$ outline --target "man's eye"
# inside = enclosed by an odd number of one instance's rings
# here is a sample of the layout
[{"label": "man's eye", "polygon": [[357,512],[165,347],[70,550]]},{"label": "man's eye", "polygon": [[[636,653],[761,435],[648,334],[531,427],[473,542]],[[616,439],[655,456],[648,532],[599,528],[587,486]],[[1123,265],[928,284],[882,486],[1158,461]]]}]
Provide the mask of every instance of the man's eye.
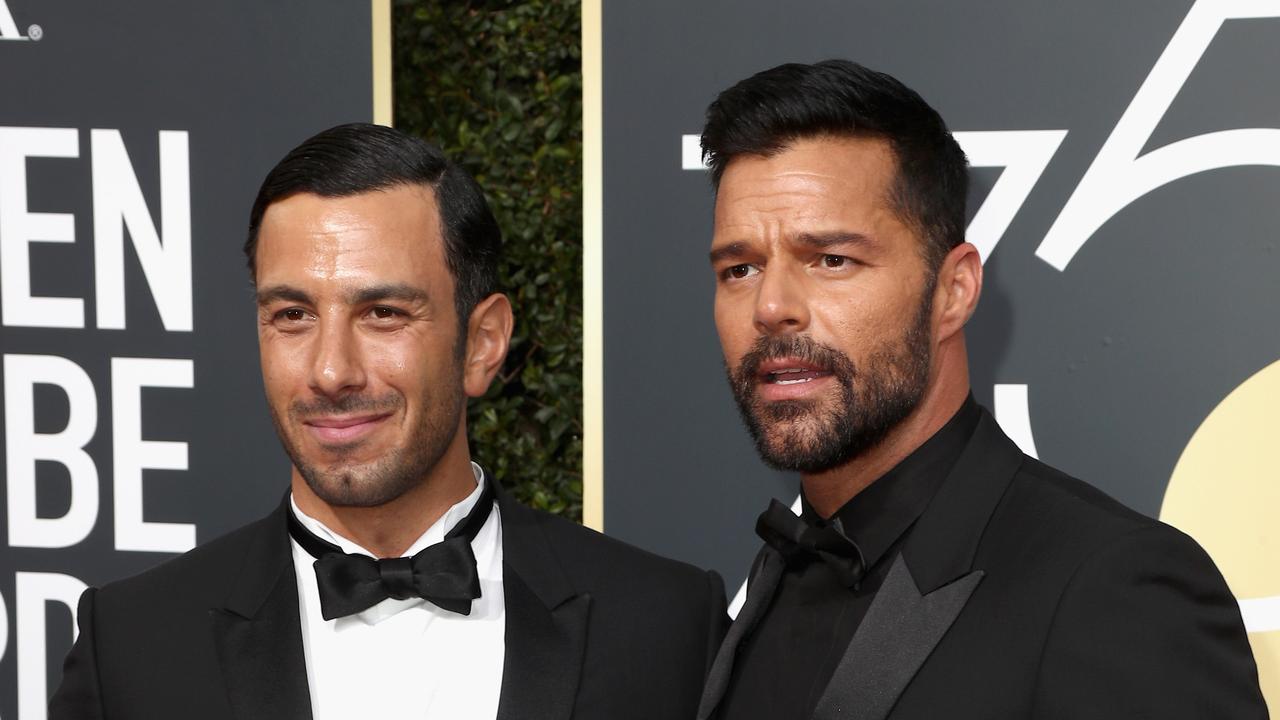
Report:
[{"label": "man's eye", "polygon": [[383,306],[376,306],[370,310],[372,317],[379,319],[392,319],[400,314],[396,309]]},{"label": "man's eye", "polygon": [[842,256],[829,254],[824,256],[822,261],[825,267],[830,268],[839,268],[845,266],[849,260],[849,258]]},{"label": "man's eye", "polygon": [[305,312],[299,308],[290,308],[283,311],[279,314],[279,317],[290,322],[297,322],[303,320],[305,317]]},{"label": "man's eye", "polygon": [[750,264],[739,264],[726,269],[724,274],[726,278],[735,279],[741,279],[750,276],[754,269]]}]

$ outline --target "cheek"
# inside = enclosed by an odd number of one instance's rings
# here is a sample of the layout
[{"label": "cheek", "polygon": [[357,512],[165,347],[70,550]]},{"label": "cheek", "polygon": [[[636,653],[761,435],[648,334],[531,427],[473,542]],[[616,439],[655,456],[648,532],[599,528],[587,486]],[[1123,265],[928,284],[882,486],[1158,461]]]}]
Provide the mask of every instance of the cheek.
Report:
[{"label": "cheek", "polygon": [[260,361],[265,391],[269,397],[276,397],[290,393],[294,385],[306,383],[306,375],[301,353],[288,351],[277,343],[265,340],[260,343]]},{"label": "cheek", "polygon": [[714,303],[714,319],[725,356],[735,357],[741,354],[742,347],[754,341],[753,315],[750,308],[739,297],[717,292]]},{"label": "cheek", "polygon": [[723,355],[730,364],[735,364],[737,360],[742,354],[741,348],[742,344],[741,338],[742,334],[727,318],[717,311],[715,321]]},{"label": "cheek", "polygon": [[367,376],[367,384],[377,392],[391,390],[409,398],[431,393],[433,387],[447,380],[451,357],[447,352],[436,352],[419,338],[399,336],[386,338],[368,344],[363,350],[363,361]]},{"label": "cheek", "polygon": [[393,348],[387,351],[371,353],[365,365],[370,373],[376,377],[389,381],[397,380],[411,375],[416,367],[410,361],[410,356],[404,353],[399,353]]},{"label": "cheek", "polygon": [[412,356],[393,344],[381,344],[377,346],[365,348],[363,355],[363,365],[366,375],[366,383],[375,387],[381,386],[401,387],[416,374],[421,374],[420,366],[415,366],[412,361]]},{"label": "cheek", "polygon": [[822,328],[815,327],[815,339],[825,341],[818,333],[829,335],[831,344],[852,358],[862,358],[891,339],[900,336],[902,326],[911,319],[901,309],[893,298],[868,293],[827,298],[819,307],[813,308],[813,324]]}]

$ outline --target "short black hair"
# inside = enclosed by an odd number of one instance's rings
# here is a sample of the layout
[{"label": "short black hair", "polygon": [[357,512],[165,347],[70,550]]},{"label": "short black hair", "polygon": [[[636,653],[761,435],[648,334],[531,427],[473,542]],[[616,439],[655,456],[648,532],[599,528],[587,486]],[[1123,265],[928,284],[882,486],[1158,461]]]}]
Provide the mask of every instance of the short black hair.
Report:
[{"label": "short black hair", "polygon": [[267,175],[252,206],[245,250],[250,275],[256,281],[256,249],[261,222],[269,206],[294,194],[309,193],[325,197],[344,197],[406,185],[420,185],[432,188],[439,211],[446,263],[455,283],[454,302],[463,332],[476,304],[498,290],[497,267],[502,234],[478,184],[465,170],[447,158],[437,146],[392,128],[365,123],[342,124],[314,135],[288,153]]},{"label": "short black hair", "polygon": [[702,151],[716,189],[729,162],[742,155],[771,156],[785,150],[798,139],[827,136],[867,136],[883,138],[892,147],[898,166],[890,198],[900,218],[919,231],[925,240],[924,258],[934,272],[948,252],[964,241],[968,185],[967,158],[938,113],[920,95],[892,77],[847,60],[832,59],[814,64],[784,64],[759,73],[722,92],[709,106],[701,139]]}]

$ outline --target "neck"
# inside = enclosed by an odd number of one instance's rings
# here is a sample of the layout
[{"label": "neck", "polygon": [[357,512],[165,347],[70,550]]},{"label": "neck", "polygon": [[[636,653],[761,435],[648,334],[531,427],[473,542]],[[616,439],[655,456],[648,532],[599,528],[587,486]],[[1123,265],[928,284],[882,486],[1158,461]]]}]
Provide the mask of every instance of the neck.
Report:
[{"label": "neck", "polygon": [[820,517],[829,518],[849,501],[902,461],[939,431],[961,407],[969,393],[967,364],[942,362],[937,377],[932,378],[922,398],[910,415],[891,430],[881,442],[842,465],[819,473],[801,475],[801,481],[806,498]]},{"label": "neck", "polygon": [[400,496],[385,504],[371,507],[334,506],[327,503],[314,493],[295,467],[292,471],[291,488],[294,500],[303,512],[322,523],[333,532],[361,546],[380,558],[398,558],[454,505],[463,500],[475,490],[476,484],[467,446],[464,420],[453,441],[439,460],[417,484]]}]

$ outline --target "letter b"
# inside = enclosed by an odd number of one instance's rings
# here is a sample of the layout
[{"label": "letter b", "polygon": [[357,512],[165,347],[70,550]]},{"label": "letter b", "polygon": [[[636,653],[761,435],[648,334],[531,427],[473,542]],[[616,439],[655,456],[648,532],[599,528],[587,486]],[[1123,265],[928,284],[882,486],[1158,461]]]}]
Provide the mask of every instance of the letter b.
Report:
[{"label": "letter b", "polygon": [[[73,546],[87,537],[96,522],[99,506],[98,470],[84,448],[95,434],[97,421],[97,402],[93,385],[85,371],[69,359],[53,356],[27,355],[4,355],[3,360],[5,402],[5,427],[9,544],[13,546],[53,548]],[[40,460],[57,462],[66,467],[71,479],[71,504],[66,514],[57,518],[38,518],[36,503],[36,463]],[[36,433],[35,428],[34,388],[38,384],[57,385],[67,396],[69,407],[68,423],[62,431],[54,433]]]}]

